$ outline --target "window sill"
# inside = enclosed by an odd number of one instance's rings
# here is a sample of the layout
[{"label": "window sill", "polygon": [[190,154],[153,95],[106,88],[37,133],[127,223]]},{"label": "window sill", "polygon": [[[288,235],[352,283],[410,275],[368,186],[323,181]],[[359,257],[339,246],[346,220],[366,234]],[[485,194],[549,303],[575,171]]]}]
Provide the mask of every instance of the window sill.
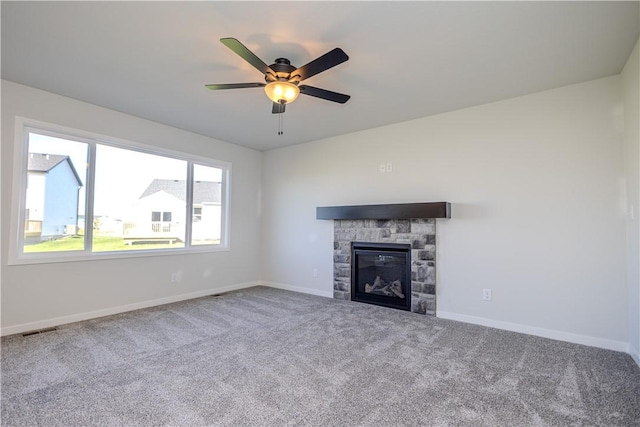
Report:
[{"label": "window sill", "polygon": [[23,265],[38,264],[61,263],[89,261],[108,260],[124,259],[148,257],[185,255],[231,251],[228,246],[215,245],[217,246],[190,247],[189,249],[180,248],[174,249],[164,249],[131,251],[95,252],[79,252],[37,253],[23,254],[17,257],[9,257],[8,261],[8,265]]}]

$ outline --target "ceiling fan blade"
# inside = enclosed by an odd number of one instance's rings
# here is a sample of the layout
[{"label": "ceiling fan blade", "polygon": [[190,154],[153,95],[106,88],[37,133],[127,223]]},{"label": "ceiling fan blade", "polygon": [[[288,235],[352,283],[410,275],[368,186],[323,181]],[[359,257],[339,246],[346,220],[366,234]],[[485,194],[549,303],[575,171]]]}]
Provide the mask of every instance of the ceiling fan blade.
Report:
[{"label": "ceiling fan blade", "polygon": [[272,109],[272,114],[280,114],[285,112],[286,104],[274,103],[273,102]]},{"label": "ceiling fan blade", "polygon": [[299,87],[301,95],[303,94],[335,102],[343,104],[347,102],[351,96],[343,94],[314,87],[306,85],[300,85]]},{"label": "ceiling fan blade", "polygon": [[221,38],[220,41],[235,53],[241,57],[250,64],[264,74],[276,74],[273,70],[245,46],[241,42],[234,38]]},{"label": "ceiling fan blade", "polygon": [[326,70],[342,63],[349,59],[348,55],[340,48],[336,48],[331,51],[302,66],[291,73],[291,76],[300,76],[300,81],[304,80],[310,77]]},{"label": "ceiling fan blade", "polygon": [[205,85],[208,89],[215,90],[231,89],[248,88],[259,87],[263,87],[267,84],[261,83],[232,83],[230,84],[209,84]]}]

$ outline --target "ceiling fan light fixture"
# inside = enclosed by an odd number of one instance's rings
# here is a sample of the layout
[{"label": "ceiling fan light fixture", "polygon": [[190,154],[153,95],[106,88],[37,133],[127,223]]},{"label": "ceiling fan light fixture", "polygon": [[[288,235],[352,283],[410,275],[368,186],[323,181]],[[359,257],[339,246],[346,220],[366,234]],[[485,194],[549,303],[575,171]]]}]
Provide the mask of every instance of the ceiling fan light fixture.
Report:
[{"label": "ceiling fan light fixture", "polygon": [[300,93],[300,89],[295,84],[285,81],[276,81],[267,84],[264,88],[267,95],[272,102],[277,103],[290,103],[296,100]]}]

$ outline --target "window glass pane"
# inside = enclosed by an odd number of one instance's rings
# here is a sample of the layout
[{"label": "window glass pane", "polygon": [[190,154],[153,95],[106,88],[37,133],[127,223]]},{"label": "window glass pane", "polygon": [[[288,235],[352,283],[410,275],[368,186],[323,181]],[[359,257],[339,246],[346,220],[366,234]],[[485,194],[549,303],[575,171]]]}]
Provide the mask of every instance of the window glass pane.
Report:
[{"label": "window glass pane", "polygon": [[[12,228],[19,236],[15,251],[10,255],[10,262],[18,264],[24,263],[57,262],[104,257],[103,253],[111,252],[107,257],[122,256],[132,251],[174,249],[188,250],[192,246],[214,251],[227,249],[225,206],[221,206],[227,198],[225,181],[228,171],[226,164],[218,166],[204,166],[209,161],[201,157],[202,164],[197,164],[194,156],[169,153],[151,146],[145,147],[135,143],[124,146],[122,141],[110,143],[105,137],[91,136],[85,132],[79,133],[53,125],[37,130],[40,125],[23,122],[25,140],[17,139],[16,143],[26,143],[26,147],[18,146],[26,153],[21,169],[26,174],[16,181],[16,189],[22,196],[16,217],[12,219]],[[193,182],[187,182],[190,167],[193,171]],[[47,256],[56,252],[64,254]],[[187,200],[194,202],[187,207]],[[188,233],[190,241],[185,241]],[[112,252],[124,252],[117,255]]]},{"label": "window glass pane", "polygon": [[192,245],[220,244],[221,234],[221,215],[222,187],[221,183],[222,179],[222,169],[218,168],[194,164],[193,204],[194,218],[192,224]]},{"label": "window glass pane", "polygon": [[186,178],[187,162],[160,156],[102,145],[98,145],[96,155],[96,172],[94,202],[94,225],[93,252],[174,248],[184,247],[186,203]]},{"label": "window glass pane", "polygon": [[84,219],[87,167],[88,144],[29,132],[28,138],[27,181],[24,218],[23,251],[27,253],[84,250]]}]

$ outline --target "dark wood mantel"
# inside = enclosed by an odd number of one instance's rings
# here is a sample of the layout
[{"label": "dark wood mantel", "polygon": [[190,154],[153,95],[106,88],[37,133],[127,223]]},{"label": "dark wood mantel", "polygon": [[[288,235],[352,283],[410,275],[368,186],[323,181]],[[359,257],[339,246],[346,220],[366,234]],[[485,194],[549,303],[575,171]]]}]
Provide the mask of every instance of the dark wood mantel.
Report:
[{"label": "dark wood mantel", "polygon": [[322,207],[317,207],[316,218],[320,220],[343,219],[406,219],[429,218],[451,218],[451,208],[449,202],[425,202],[423,203],[389,204],[375,205],[336,206]]}]

